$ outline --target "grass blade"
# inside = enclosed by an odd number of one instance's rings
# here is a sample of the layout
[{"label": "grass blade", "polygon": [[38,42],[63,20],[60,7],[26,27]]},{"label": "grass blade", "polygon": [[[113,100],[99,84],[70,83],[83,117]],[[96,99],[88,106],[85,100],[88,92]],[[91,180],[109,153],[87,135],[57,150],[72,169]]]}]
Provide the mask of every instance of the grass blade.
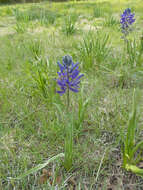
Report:
[{"label": "grass blade", "polygon": [[34,173],[48,165],[49,163],[58,159],[64,157],[64,153],[61,153],[57,155],[52,157],[53,158],[48,159],[44,164],[40,164],[33,168],[29,170],[23,174],[15,178],[11,178],[11,177],[8,179],[12,179],[19,180],[33,173]]}]

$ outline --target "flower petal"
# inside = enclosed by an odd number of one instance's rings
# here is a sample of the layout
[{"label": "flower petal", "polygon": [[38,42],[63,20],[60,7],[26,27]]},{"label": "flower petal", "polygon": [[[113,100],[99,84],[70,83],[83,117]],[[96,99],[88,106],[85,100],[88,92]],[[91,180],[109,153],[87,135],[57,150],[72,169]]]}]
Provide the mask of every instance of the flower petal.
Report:
[{"label": "flower petal", "polygon": [[69,86],[69,89],[72,91],[77,93],[78,91],[79,93],[78,89],[73,88]]}]

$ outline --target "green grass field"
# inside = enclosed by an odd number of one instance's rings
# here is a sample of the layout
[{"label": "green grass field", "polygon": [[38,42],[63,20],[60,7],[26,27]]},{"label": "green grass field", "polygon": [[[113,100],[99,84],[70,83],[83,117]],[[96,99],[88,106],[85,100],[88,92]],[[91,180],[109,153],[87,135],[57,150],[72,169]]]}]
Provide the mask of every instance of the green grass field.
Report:
[{"label": "green grass field", "polygon": [[[134,88],[137,92],[137,124],[135,144],[143,139],[143,120],[142,116],[143,112],[143,22],[143,4],[142,0],[109,0],[105,1],[99,0],[97,1],[86,1],[62,3],[50,3],[46,2],[34,4],[20,4],[0,6],[0,139],[0,189],[5,190],[54,190],[58,189],[77,190],[143,190],[143,178],[129,171],[126,171],[123,167],[122,144],[123,139],[126,135],[129,117],[132,110],[132,99]],[[72,56],[74,62],[79,62],[80,70],[85,76],[81,78],[80,93],[70,93],[70,104],[67,115],[66,103],[66,95],[60,96],[55,92],[58,88],[56,82],[58,69],[57,61],[62,61],[62,57],[67,54]],[[72,135],[73,150],[71,150],[72,160],[72,165],[68,171],[64,166],[70,164],[70,160],[64,163],[64,158],[59,159],[48,164],[44,170],[41,169],[19,180],[15,180],[10,178],[16,178],[30,169],[60,153],[65,153],[65,141],[68,141],[67,134],[72,125],[73,132],[68,135]],[[130,41],[130,46],[127,52],[125,48],[125,43],[121,38],[122,34],[120,28],[120,15],[126,8],[130,8],[135,14],[136,20],[134,24],[134,29],[128,37]],[[136,166],[142,168],[143,164],[143,158]]]}]

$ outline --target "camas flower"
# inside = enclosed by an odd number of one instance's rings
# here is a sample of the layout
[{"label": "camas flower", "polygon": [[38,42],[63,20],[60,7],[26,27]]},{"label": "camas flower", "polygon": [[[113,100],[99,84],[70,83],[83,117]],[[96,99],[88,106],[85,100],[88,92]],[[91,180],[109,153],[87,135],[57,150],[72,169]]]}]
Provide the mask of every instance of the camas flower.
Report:
[{"label": "camas flower", "polygon": [[61,65],[59,61],[58,63],[58,67],[59,65],[60,71],[58,73],[59,79],[58,77],[57,82],[58,86],[59,84],[60,90],[56,92],[59,93],[61,95],[63,95],[68,90],[70,90],[77,93],[80,90],[78,90],[80,82],[80,78],[84,75],[82,74],[80,74],[79,67],[78,68],[79,63],[75,63],[74,65],[74,63],[71,56],[67,55],[63,57],[63,62]]},{"label": "camas flower", "polygon": [[123,32],[126,36],[132,29],[131,28],[131,26],[135,21],[135,17],[134,19],[135,14],[133,13],[131,13],[131,9],[129,8],[125,9],[125,10],[121,16],[120,22],[122,30],[122,34]]}]

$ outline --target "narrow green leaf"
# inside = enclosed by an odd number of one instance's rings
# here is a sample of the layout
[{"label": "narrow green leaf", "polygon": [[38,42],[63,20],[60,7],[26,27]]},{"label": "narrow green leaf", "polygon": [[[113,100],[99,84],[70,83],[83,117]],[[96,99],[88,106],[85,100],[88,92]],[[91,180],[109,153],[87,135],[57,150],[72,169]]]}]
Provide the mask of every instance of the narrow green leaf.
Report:
[{"label": "narrow green leaf", "polygon": [[57,155],[52,157],[53,158],[48,159],[44,164],[40,164],[33,168],[29,170],[23,174],[15,178],[8,177],[10,178],[8,179],[19,180],[33,173],[34,173],[48,165],[49,163],[57,159],[64,157],[64,153],[61,153]]},{"label": "narrow green leaf", "polygon": [[140,142],[134,147],[132,151],[131,156],[135,156],[134,155],[141,146],[143,146],[143,141]]}]

